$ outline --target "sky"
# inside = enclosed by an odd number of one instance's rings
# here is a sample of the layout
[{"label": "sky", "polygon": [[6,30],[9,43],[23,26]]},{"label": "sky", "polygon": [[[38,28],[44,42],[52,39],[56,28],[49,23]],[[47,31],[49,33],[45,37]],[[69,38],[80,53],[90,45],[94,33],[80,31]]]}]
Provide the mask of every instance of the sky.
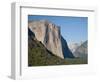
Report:
[{"label": "sky", "polygon": [[61,27],[61,34],[67,42],[68,44],[73,43],[80,43],[82,41],[86,41],[88,38],[88,17],[82,17],[68,16],[53,16],[39,15],[28,15],[28,21],[37,20],[48,20],[56,25]]}]

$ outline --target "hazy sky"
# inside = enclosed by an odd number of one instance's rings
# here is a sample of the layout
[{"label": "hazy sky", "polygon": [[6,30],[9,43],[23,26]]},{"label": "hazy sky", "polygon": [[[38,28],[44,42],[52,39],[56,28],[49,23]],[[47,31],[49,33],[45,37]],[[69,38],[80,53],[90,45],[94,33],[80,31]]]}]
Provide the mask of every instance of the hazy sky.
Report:
[{"label": "hazy sky", "polygon": [[64,38],[65,38],[68,43],[73,43],[71,42],[80,43],[82,41],[84,41],[88,39],[88,18],[86,17],[76,17],[72,16],[74,17],[68,16],[50,16],[36,15],[29,15],[28,18],[29,22],[31,20],[48,20],[56,25],[61,27],[61,33]]}]

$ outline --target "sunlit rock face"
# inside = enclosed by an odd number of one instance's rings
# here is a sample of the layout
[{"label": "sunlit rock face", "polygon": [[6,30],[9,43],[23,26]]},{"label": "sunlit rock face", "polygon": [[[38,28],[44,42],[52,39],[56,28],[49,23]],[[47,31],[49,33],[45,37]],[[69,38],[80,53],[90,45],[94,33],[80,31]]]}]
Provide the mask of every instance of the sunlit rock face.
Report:
[{"label": "sunlit rock face", "polygon": [[41,20],[37,21],[32,21],[28,23],[28,28],[35,34],[35,38],[39,41],[41,41],[42,44],[50,51],[57,56],[63,59],[67,57],[73,57],[73,55],[69,49],[68,48],[66,40],[63,40],[65,39],[61,36],[60,27],[55,25],[55,24],[52,23],[46,20]]}]

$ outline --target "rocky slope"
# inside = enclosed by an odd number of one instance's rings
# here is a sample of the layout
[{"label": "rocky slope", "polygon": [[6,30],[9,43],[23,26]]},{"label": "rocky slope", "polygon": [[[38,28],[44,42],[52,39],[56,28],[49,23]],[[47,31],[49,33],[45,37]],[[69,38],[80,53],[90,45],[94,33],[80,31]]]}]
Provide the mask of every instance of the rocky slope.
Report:
[{"label": "rocky slope", "polygon": [[46,48],[48,50],[57,56],[63,59],[66,58],[74,58],[73,54],[72,54],[67,45],[66,39],[65,41],[64,38],[61,36],[60,27],[55,25],[55,24],[52,23],[46,20],[41,20],[39,21],[32,21],[28,23],[28,27],[30,30],[31,31],[34,33],[35,39],[41,42]]},{"label": "rocky slope", "polygon": [[69,45],[69,49],[73,52],[71,53],[74,53],[76,49],[81,45],[77,43],[70,43]]},{"label": "rocky slope", "polygon": [[87,58],[88,54],[88,44],[87,46],[88,42],[86,41],[84,42],[77,48],[73,54],[77,57],[86,58]]},{"label": "rocky slope", "polygon": [[29,29],[28,30],[28,66],[40,66],[55,65],[61,65],[68,64],[66,63],[68,62],[63,59],[57,56],[54,56],[56,55],[46,49],[44,45],[39,41],[35,39],[35,36],[33,32]]}]

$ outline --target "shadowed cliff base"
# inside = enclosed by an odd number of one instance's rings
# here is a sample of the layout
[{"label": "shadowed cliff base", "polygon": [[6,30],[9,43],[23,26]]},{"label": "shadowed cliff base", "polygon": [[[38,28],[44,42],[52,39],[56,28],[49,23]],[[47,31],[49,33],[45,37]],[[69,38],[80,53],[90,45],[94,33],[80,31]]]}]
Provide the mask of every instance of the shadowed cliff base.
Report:
[{"label": "shadowed cliff base", "polygon": [[65,58],[74,58],[74,57],[72,53],[68,47],[66,40],[61,36],[62,49],[64,57]]}]

